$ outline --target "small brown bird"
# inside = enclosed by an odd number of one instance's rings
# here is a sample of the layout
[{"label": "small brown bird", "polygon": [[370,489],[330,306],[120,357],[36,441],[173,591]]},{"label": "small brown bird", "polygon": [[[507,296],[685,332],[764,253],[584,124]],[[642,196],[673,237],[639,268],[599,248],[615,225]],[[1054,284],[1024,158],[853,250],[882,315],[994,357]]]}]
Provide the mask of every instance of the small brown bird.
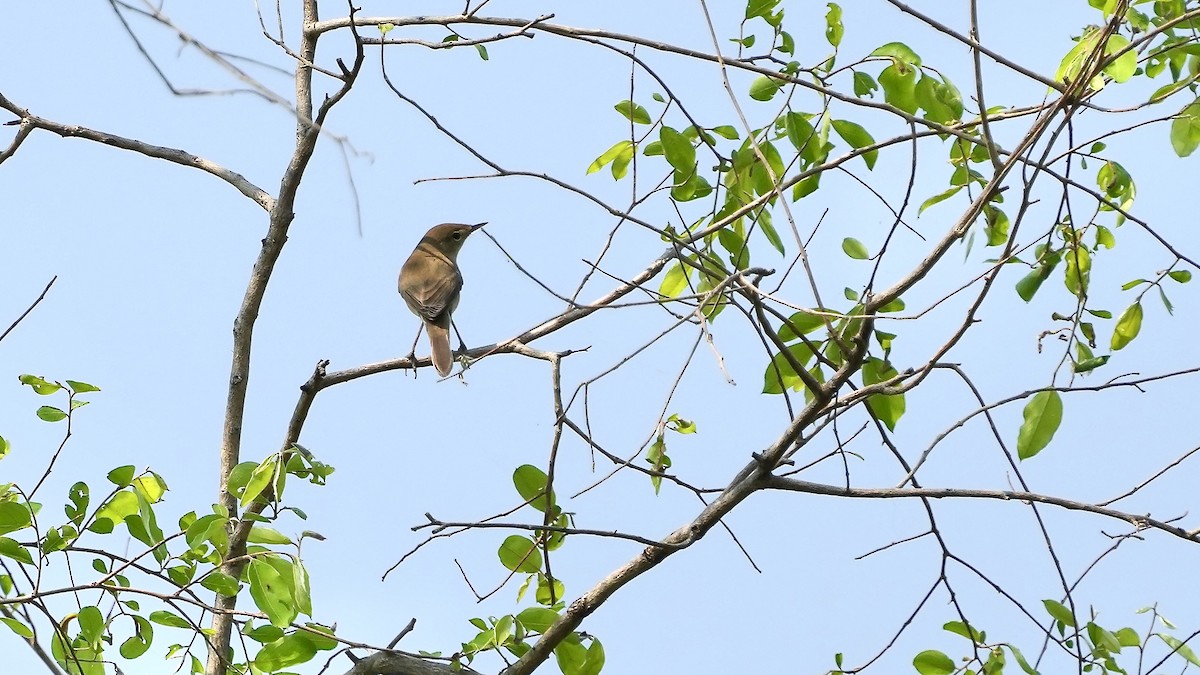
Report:
[{"label": "small brown bird", "polygon": [[[472,225],[449,223],[435,226],[428,231],[404,264],[399,275],[398,289],[409,309],[422,319],[424,329],[428,332],[431,349],[431,360],[440,376],[446,376],[451,372],[453,363],[449,342],[449,331],[452,325],[452,314],[459,302],[463,279],[457,264],[456,257],[468,236],[486,223]],[[460,337],[460,350],[466,350]],[[415,354],[416,340],[412,348]]]}]

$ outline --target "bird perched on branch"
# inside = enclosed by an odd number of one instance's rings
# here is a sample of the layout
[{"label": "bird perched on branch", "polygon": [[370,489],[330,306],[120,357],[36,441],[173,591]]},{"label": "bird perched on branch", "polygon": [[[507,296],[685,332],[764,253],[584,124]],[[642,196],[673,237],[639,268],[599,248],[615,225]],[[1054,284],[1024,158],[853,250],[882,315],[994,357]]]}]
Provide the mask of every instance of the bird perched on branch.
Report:
[{"label": "bird perched on branch", "polygon": [[[449,331],[452,325],[452,314],[459,302],[463,279],[457,264],[457,255],[469,235],[487,223],[473,225],[446,223],[431,228],[422,239],[402,267],[398,281],[398,289],[409,309],[423,320],[423,329],[428,333],[431,349],[431,361],[439,374],[444,377],[451,372],[453,361],[449,343]],[[467,349],[459,336],[459,351]],[[413,355],[420,335],[420,329],[413,345]]]}]

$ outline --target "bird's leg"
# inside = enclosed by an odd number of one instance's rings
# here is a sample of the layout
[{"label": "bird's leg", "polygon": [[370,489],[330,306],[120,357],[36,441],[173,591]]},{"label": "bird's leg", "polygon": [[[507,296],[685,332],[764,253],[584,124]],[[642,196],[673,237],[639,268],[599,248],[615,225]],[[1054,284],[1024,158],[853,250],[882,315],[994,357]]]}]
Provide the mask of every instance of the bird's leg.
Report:
[{"label": "bird's leg", "polygon": [[418,332],[415,337],[410,351],[407,357],[412,365],[412,371],[415,378],[418,371],[415,365],[416,359],[416,355],[415,351],[421,335],[424,330],[424,323],[422,322],[419,327]]},{"label": "bird's leg", "polygon": [[474,361],[466,353],[468,350],[455,323],[451,320],[451,325],[459,341],[459,345],[456,352],[457,360],[462,364],[464,371]]},{"label": "bird's leg", "polygon": [[457,327],[451,318],[451,325],[454,331],[456,336],[459,340],[458,352],[465,353],[468,349],[465,344]]}]

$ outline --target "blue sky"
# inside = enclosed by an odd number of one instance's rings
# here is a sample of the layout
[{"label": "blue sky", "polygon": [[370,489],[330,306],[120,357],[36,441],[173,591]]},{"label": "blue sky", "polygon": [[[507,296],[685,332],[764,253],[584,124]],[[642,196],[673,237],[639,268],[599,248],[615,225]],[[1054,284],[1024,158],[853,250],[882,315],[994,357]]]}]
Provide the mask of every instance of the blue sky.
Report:
[{"label": "blue sky", "polygon": [[[267,221],[260,208],[211,176],[104,146],[35,132],[0,170],[1,325],[7,326],[56,274],[49,297],[0,346],[0,433],[14,446],[0,467],[0,481],[33,484],[63,433],[32,415],[41,400],[16,381],[21,372],[100,385],[38,499],[53,514],[73,481],[87,480],[99,494],[107,470],[125,464],[154,468],[171,486],[159,518],[166,523],[213,502],[234,315]],[[479,519],[520,503],[509,479],[515,466],[546,464],[553,423],[547,364],[508,355],[477,362],[463,382],[390,372],[328,389],[316,401],[300,442],[338,470],[324,489],[291,484],[288,501],[310,514],[307,522],[285,517],[277,527],[288,534],[313,529],[328,538],[303,548],[314,583],[315,617],[351,639],[384,644],[414,615],[419,623],[402,647],[450,652],[473,635],[466,618],[517,612],[514,583],[479,606],[453,563],[459,560],[478,588],[492,588],[505,577],[494,552],[505,533],[485,531],[434,542],[381,583],[380,575],[424,536],[410,531],[428,512],[447,521]],[[329,128],[353,143],[347,160],[328,138],[318,148],[298,200],[295,220],[257,323],[242,456],[256,461],[277,450],[301,385],[320,358],[340,369],[406,355],[416,324],[395,291],[395,274],[423,231],[437,222],[491,222],[487,228],[526,269],[563,294],[574,290],[616,221],[602,209],[532,178],[413,182],[488,172],[383,86],[374,48],[358,86],[331,114]],[[719,530],[618,593],[582,626],[605,642],[609,672],[725,671],[786,661],[802,673],[828,670],[837,651],[859,665],[884,645],[937,576],[939,555],[928,538],[860,561],[855,556],[926,529],[921,503],[763,493],[749,499],[727,519],[764,573],[758,574]],[[8,7],[0,33],[1,93],[40,116],[187,150],[228,166],[274,193],[295,137],[289,113],[248,94],[177,98],[164,89],[104,3]],[[506,168],[550,173],[621,206],[629,203],[629,182],[583,172],[591,161],[628,131],[612,104],[629,96],[629,63],[589,45],[543,35],[490,44],[486,63],[471,49],[390,48],[388,74],[446,125]],[[1099,501],[1122,492],[1193,447],[1196,436],[1178,415],[1192,391],[1182,377],[1146,388],[1068,395],[1064,425],[1051,447],[1021,468],[1035,491]],[[693,484],[719,488],[786,424],[782,401],[759,394],[766,358],[745,321],[728,312],[713,328],[732,386],[702,344],[667,412],[697,421],[696,436],[668,436],[675,471]],[[1063,347],[1051,337],[1039,354],[1037,335],[1072,305],[1058,277],[1028,306],[1010,290],[1023,271],[1004,274],[976,329],[946,358],[964,365],[989,400],[1049,384]],[[1040,599],[1061,596],[1061,586],[1027,507],[959,500],[933,503],[950,545],[1041,616]],[[1098,609],[1105,626],[1146,625],[1134,610],[1154,603],[1183,629],[1200,625],[1195,596],[1187,591],[1196,555],[1185,543],[1152,531],[1109,558],[1081,585],[1075,601]],[[591,420],[602,445],[628,457],[652,433],[674,378],[687,360],[697,332],[682,328],[590,388]],[[470,345],[500,342],[562,311],[561,304],[519,273],[490,241],[476,235],[459,256],[467,280],[456,322]],[[829,208],[809,251],[823,296],[841,302],[842,287],[861,288],[871,269],[839,252],[844,236],[878,250],[892,219],[856,182],[839,173],[792,209],[805,236]],[[1051,75],[1083,26],[1101,19],[1084,1],[981,3],[984,42],[1035,71]],[[1109,150],[1138,180],[1137,211],[1186,252],[1200,244],[1178,200],[1194,183],[1194,162],[1174,157],[1163,124],[1109,142]],[[580,526],[662,537],[699,512],[695,497],[628,472],[565,504]],[[712,51],[698,3],[553,3],[543,8],[495,0],[482,13],[510,17],[555,12],[555,23],[610,29]],[[533,345],[548,350],[591,348],[564,360],[564,390],[595,377],[672,323],[660,308],[599,312]],[[847,3],[841,64],[890,41],[904,41],[969,94],[973,68],[966,49],[881,2]],[[1184,341],[1197,316],[1191,288],[1175,287],[1173,318],[1149,295],[1144,333],[1093,380],[1134,372],[1150,375],[1195,365]],[[260,33],[251,2],[165,5],[172,20],[211,47],[291,66]],[[921,475],[925,485],[1005,489],[1013,480],[985,425],[978,420],[952,435]],[[910,395],[895,440],[910,459],[975,404],[959,381],[938,373]],[[1116,314],[1131,301],[1120,284],[1170,265],[1170,255],[1128,224],[1093,271],[1094,300]],[[715,65],[639,50],[706,125],[737,124]],[[1043,508],[1060,560],[1072,580],[1124,530],[1118,522]],[[572,599],[641,549],[634,544],[573,536],[554,561]],[[951,573],[961,599],[992,637],[1037,652],[1036,628],[960,567]],[[221,69],[145,21],[132,24],[178,87],[235,87]],[[922,648],[965,654],[965,642],[940,630],[954,615],[941,590],[879,667],[900,673]],[[958,296],[920,320],[891,322],[897,367],[917,365],[946,338],[968,299]],[[1189,510],[1196,469],[1185,464],[1121,506],[1167,519]],[[926,306],[987,267],[978,243],[969,255],[959,247],[906,300],[910,310]],[[825,57],[823,3],[784,1],[800,60],[809,65]],[[625,226],[604,266],[618,278],[634,275],[665,248],[655,234]],[[852,442],[856,486],[892,486],[903,473],[869,432]],[[560,451],[558,494],[562,501],[609,471],[569,435]],[[1046,88],[985,60],[989,105],[1039,104]],[[848,168],[895,201],[908,181],[909,150],[896,147],[870,173],[857,161]],[[936,140],[922,144],[916,203],[944,189],[951,168]],[[901,233],[881,270],[886,287],[916,263],[930,243]],[[937,239],[966,203],[960,197],[908,218],[928,240]],[[1054,222],[1057,195],[1048,190],[1027,218],[1025,244]],[[744,96],[751,77],[734,73],[733,86],[753,125],[769,120],[779,108]],[[839,111],[883,138],[906,130],[893,120],[847,107]],[[912,3],[962,31],[966,3]],[[1089,112],[1079,116],[1077,138],[1132,122]],[[1100,95],[1101,105],[1131,106],[1153,88],[1137,84]],[[325,66],[350,54],[346,36],[331,35],[317,56]],[[163,628],[150,655],[126,673],[164,672],[156,657],[172,639]],[[715,17],[721,38],[735,37],[741,9],[730,2]],[[995,414],[1010,448],[1022,415],[1017,403]],[[755,264],[781,269],[788,263],[762,241],[752,242]],[[638,211],[646,219],[679,225],[679,217],[661,200]],[[0,637],[23,673],[38,666],[12,636]],[[634,98],[656,112],[653,81],[639,73]],[[782,295],[810,306],[811,291],[796,273]],[[449,14],[461,4],[431,2],[402,9],[410,14]],[[802,477],[838,483],[843,469],[831,462]],[[290,77],[249,67],[268,84],[286,93]],[[835,447],[827,434],[802,456],[806,461]],[[599,297],[613,282],[597,277],[581,298]],[[372,3],[365,16],[399,11],[389,3]],[[1003,144],[1023,131],[1019,121],[999,132]],[[646,185],[662,167],[643,158]],[[405,35],[441,39],[437,29],[414,29]],[[325,1],[330,18],[345,10]]]}]

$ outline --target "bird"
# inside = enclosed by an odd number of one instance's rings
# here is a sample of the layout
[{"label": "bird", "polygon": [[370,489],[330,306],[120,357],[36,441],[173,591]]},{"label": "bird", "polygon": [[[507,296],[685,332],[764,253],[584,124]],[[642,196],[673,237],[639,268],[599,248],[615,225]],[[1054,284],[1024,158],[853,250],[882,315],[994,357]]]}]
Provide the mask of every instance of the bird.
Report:
[{"label": "bird", "polygon": [[[402,267],[398,279],[398,290],[409,309],[422,320],[424,330],[428,333],[431,350],[431,361],[438,373],[444,377],[451,373],[453,362],[449,341],[449,331],[452,325],[452,314],[459,304],[463,278],[457,263],[457,255],[467,238],[486,223],[471,224],[445,223],[431,228],[420,241]],[[420,336],[420,329],[413,345],[413,356]],[[460,350],[466,350],[460,336]]]}]

